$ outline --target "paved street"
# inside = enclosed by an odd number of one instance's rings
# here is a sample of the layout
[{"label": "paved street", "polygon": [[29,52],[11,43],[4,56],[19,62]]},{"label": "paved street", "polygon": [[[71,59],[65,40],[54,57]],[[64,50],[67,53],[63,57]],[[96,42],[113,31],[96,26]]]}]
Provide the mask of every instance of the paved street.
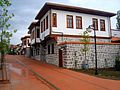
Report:
[{"label": "paved street", "polygon": [[41,80],[38,79],[34,74],[35,73],[33,73],[27,68],[18,62],[14,59],[14,56],[10,56],[10,58],[8,55],[7,59],[8,57],[7,61],[7,65],[9,68],[9,73],[10,83],[8,84],[0,84],[0,90],[53,90],[52,87],[50,87]]},{"label": "paved street", "polygon": [[[6,56],[6,58],[9,63],[12,63],[12,67],[13,66],[17,67],[23,70],[22,75],[19,71],[18,73],[23,76],[21,77],[16,76],[16,74],[12,74],[14,75],[10,77],[17,80],[14,81],[14,79],[12,82],[17,84],[19,86],[20,90],[28,90],[26,89],[22,89],[23,85],[25,87],[34,88],[36,88],[31,90],[49,90],[50,88],[50,84],[54,85],[54,87],[56,87],[60,89],[61,90],[120,90],[120,82],[118,79],[117,81],[113,80],[103,79],[95,77],[81,73],[76,72],[69,70],[61,68],[59,68],[55,66],[47,64],[34,60],[30,59],[31,58],[26,58],[23,56],[16,56],[18,55],[11,56],[10,55]],[[33,73],[27,72],[28,74],[23,75],[26,71],[25,68],[26,67],[30,68],[40,76],[49,82],[51,83],[47,85],[34,77],[32,74]],[[19,64],[20,63],[24,63],[24,65],[22,66]],[[28,75],[27,79],[26,76],[26,75]],[[20,70],[15,70],[18,71]],[[21,78],[23,79],[18,79]],[[30,90],[32,89],[27,89]]]}]

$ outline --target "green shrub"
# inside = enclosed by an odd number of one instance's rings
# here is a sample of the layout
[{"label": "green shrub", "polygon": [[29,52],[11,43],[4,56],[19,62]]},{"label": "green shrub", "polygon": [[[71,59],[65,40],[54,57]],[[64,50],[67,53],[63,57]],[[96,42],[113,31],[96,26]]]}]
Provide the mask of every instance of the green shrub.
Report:
[{"label": "green shrub", "polygon": [[115,63],[115,69],[118,71],[120,71],[120,56],[118,56],[117,58],[116,56]]}]

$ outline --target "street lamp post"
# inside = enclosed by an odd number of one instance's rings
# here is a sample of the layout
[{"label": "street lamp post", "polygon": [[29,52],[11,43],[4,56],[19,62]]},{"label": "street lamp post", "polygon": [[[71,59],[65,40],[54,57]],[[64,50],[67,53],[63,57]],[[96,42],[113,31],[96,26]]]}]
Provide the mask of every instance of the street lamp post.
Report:
[{"label": "street lamp post", "polygon": [[95,47],[95,49],[94,47],[95,51],[95,75],[99,75],[98,74],[97,61],[97,53],[96,40],[96,31],[94,27],[94,25],[89,25],[89,28],[88,26],[87,31],[91,32],[93,29],[94,33],[94,39],[95,45],[94,43]]}]

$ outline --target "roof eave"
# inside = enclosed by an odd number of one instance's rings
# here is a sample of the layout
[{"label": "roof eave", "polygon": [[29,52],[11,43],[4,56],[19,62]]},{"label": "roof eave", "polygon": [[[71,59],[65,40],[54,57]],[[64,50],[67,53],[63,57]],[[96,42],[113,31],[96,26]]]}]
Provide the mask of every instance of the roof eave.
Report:
[{"label": "roof eave", "polygon": [[117,14],[113,13],[102,11],[91,9],[84,8],[72,6],[58,4],[52,3],[45,3],[45,4],[39,12],[35,18],[36,20],[40,20],[45,13],[52,8],[53,9],[60,10],[69,11],[83,13],[89,14],[102,16],[111,17],[116,15]]}]

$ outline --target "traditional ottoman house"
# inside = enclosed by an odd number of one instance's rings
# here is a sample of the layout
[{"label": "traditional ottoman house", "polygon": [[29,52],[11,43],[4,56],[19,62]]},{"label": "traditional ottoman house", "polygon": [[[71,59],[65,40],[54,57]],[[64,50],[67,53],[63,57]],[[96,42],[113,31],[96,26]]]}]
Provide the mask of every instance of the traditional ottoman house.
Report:
[{"label": "traditional ottoman house", "polygon": [[[111,32],[110,17],[111,17],[117,14],[96,10],[78,7],[72,6],[63,5],[59,4],[51,3],[46,3],[42,8],[37,15],[35,19],[39,21],[40,29],[40,46],[42,54],[41,53],[42,58],[39,60],[42,60],[48,63],[56,65],[60,67],[71,68],[78,68],[78,69],[82,68],[83,61],[85,60],[84,53],[80,50],[83,48],[84,44],[85,43],[81,42],[81,39],[83,39],[82,35],[83,33],[89,25],[94,25],[94,29],[96,30],[97,42],[98,68],[113,67],[114,67],[115,63],[115,59],[116,57],[119,53],[120,49],[120,45],[117,43],[111,43],[111,39],[112,35]],[[87,52],[87,63],[89,66],[89,68],[93,68],[95,67],[94,42],[94,33],[93,31],[89,33],[90,37],[89,47],[89,52]]]},{"label": "traditional ottoman house", "polygon": [[30,36],[28,35],[21,38],[22,44],[22,48],[21,46],[22,51],[22,55],[25,55],[26,57],[30,57],[30,44],[29,46],[30,40]]},{"label": "traditional ottoman house", "polygon": [[39,60],[43,60],[41,58],[41,54],[40,50],[41,52],[40,47],[40,25],[39,21],[37,22],[32,22],[28,28],[29,29],[28,34],[30,34],[30,36],[31,44],[30,42],[31,48],[30,46],[31,50],[31,58]]}]

